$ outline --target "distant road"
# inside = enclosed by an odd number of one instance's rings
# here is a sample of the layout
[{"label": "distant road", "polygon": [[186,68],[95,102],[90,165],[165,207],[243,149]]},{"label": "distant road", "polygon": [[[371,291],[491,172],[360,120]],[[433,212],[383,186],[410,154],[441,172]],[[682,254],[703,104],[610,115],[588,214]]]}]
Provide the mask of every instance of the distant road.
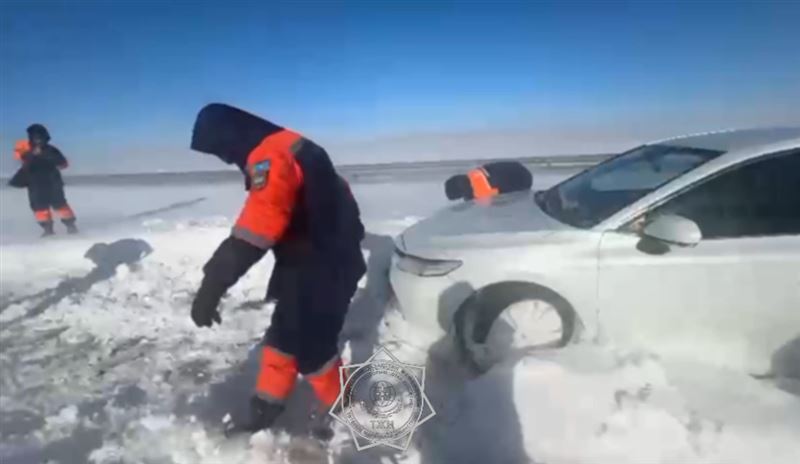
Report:
[{"label": "distant road", "polygon": [[[354,164],[337,166],[337,170],[351,183],[374,183],[398,181],[408,182],[419,181],[443,180],[456,173],[463,173],[472,168],[485,162],[496,161],[501,158],[487,159],[385,163],[379,164]],[[204,183],[242,182],[242,174],[235,170],[222,170],[218,171],[172,172],[123,174],[85,174],[69,175],[68,171],[64,173],[65,182],[71,185],[166,185]],[[592,155],[575,155],[511,158],[521,162],[533,171],[543,168],[561,168],[570,169],[592,166],[611,156],[607,154],[594,154]],[[8,177],[1,177],[2,187],[7,187]]]}]

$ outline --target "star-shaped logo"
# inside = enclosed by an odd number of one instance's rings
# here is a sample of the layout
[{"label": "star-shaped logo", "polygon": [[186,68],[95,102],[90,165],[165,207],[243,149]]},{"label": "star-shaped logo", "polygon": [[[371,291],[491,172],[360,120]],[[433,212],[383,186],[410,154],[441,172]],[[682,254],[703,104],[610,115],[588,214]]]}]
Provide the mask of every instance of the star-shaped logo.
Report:
[{"label": "star-shaped logo", "polygon": [[409,447],[415,429],[434,416],[435,412],[424,391],[425,377],[425,367],[402,363],[383,346],[380,346],[372,356],[364,363],[344,366],[340,368],[341,392],[329,414],[349,428],[358,450],[364,450],[380,445],[384,445],[404,451]]}]

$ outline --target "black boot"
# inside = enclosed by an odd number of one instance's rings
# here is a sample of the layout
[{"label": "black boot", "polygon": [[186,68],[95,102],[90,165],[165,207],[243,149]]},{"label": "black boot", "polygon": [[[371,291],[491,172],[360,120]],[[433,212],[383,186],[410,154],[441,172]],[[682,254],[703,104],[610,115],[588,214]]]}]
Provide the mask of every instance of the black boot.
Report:
[{"label": "black boot", "polygon": [[73,217],[72,219],[68,219],[62,220],[63,224],[66,226],[68,234],[77,234],[78,230],[75,223],[76,221]]},{"label": "black boot", "polygon": [[247,420],[239,423],[233,422],[226,424],[225,434],[229,436],[238,433],[246,432],[249,433],[255,433],[259,431],[269,429],[284,409],[284,405],[267,401],[253,395],[250,401],[250,413]]},{"label": "black boot", "polygon": [[323,442],[328,442],[334,437],[333,422],[334,418],[324,411],[313,413],[310,420],[310,432],[312,437]]},{"label": "black boot", "polygon": [[53,222],[40,222],[39,225],[43,228],[43,232],[41,236],[42,237],[50,236],[55,234],[54,233]]}]

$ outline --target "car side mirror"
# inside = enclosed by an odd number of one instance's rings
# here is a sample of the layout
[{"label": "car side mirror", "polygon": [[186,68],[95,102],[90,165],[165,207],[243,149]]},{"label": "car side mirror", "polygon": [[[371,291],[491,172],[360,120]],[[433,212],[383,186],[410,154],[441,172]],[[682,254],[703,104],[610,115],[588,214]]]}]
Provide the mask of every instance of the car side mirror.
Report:
[{"label": "car side mirror", "polygon": [[702,234],[700,228],[694,221],[678,215],[665,214],[657,217],[646,225],[642,232],[643,236],[671,244],[683,246],[695,246],[702,240]]}]

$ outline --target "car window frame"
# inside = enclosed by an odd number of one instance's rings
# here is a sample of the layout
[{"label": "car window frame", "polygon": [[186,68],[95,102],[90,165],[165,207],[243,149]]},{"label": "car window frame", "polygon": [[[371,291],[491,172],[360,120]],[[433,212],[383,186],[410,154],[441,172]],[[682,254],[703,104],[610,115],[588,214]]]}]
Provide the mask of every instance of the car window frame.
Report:
[{"label": "car window frame", "polygon": [[[542,192],[552,191],[582,175],[586,174],[588,171],[598,169],[605,165],[615,161],[619,158],[646,147],[662,146],[688,150],[718,152],[716,156],[685,172],[674,178],[668,180],[651,189],[650,193],[655,192],[674,181],[698,169],[717,158],[721,156],[725,155],[726,151],[717,149],[696,147],[692,146],[676,144],[670,144],[668,140],[650,143],[643,143],[608,158],[600,162],[585,169],[579,171],[544,190]],[[588,227],[579,227],[573,224],[568,223],[562,220],[563,218],[552,216],[545,211],[548,216],[559,222],[580,230],[595,230],[601,225],[630,206],[629,204],[593,225]]]},{"label": "car window frame", "polygon": [[[655,201],[650,205],[640,214],[613,230],[618,233],[630,234],[641,236],[641,230],[634,230],[634,223],[641,220],[642,216],[646,218],[656,210],[679,196],[687,193],[693,189],[735,170],[766,160],[786,155],[789,156],[793,154],[800,156],[800,146],[786,149],[764,153],[738,162],[719,170],[693,182]],[[800,233],[796,234],[752,235],[746,235],[735,237],[713,237],[711,238],[701,237],[701,241],[734,240],[773,237],[800,237]],[[645,225],[649,220],[644,220]]]}]

